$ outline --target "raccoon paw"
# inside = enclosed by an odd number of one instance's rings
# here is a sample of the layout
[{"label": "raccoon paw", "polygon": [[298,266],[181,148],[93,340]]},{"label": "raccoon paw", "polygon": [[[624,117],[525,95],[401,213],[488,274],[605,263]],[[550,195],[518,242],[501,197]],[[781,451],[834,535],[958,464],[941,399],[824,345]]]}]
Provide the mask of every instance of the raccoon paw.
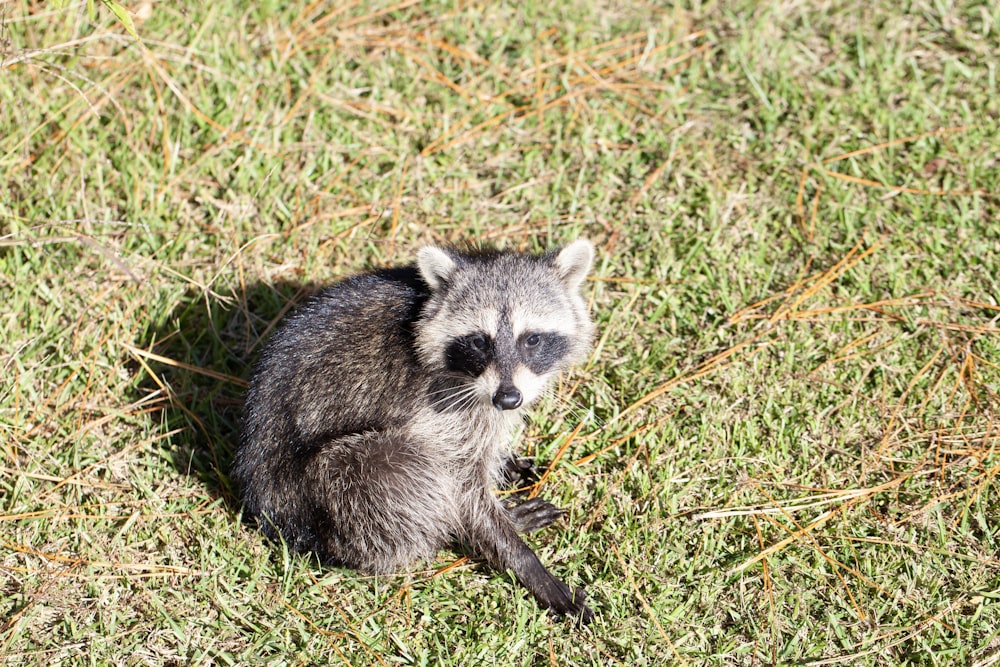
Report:
[{"label": "raccoon paw", "polygon": [[579,588],[572,588],[560,581],[559,592],[556,599],[547,601],[550,611],[560,616],[575,618],[578,623],[586,625],[591,623],[594,619],[594,613],[585,602],[586,594],[584,590]]},{"label": "raccoon paw", "polygon": [[507,505],[505,509],[509,518],[513,523],[518,533],[525,534],[537,531],[553,523],[563,515],[563,511],[548,501],[541,498],[535,497],[515,505]]},{"label": "raccoon paw", "polygon": [[506,462],[504,470],[504,483],[503,488],[518,488],[530,486],[539,481],[540,477],[540,473],[533,458],[527,457],[521,457],[511,456]]},{"label": "raccoon paw", "polygon": [[578,619],[578,622],[584,625],[588,625],[594,620],[595,616],[594,612],[584,602],[586,595],[584,590],[579,588],[574,590],[575,607],[572,614]]}]

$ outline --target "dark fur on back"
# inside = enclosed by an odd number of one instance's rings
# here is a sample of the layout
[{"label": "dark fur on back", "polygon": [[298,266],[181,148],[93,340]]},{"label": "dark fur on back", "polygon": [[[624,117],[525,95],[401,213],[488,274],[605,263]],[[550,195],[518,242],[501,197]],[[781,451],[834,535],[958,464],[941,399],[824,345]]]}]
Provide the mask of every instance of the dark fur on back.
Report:
[{"label": "dark fur on back", "polygon": [[[405,421],[419,392],[421,369],[413,351],[413,324],[429,292],[414,266],[353,276],[313,298],[287,319],[259,359],[246,399],[242,440],[233,475],[242,482],[245,516],[256,519],[267,536],[277,538],[279,531],[296,550],[312,551],[328,562],[332,557],[317,538],[325,522],[322,502],[315,502],[302,488],[304,471],[316,463],[316,456],[325,444],[341,436],[380,431]],[[365,327],[349,326],[360,319]]]},{"label": "dark fur on back", "polygon": [[503,475],[523,399],[526,407],[551,377],[581,355],[590,343],[591,329],[578,289],[593,256],[589,244],[578,242],[562,253],[536,256],[506,252],[423,249],[418,266],[390,269],[349,277],[310,300],[284,322],[263,351],[247,393],[243,431],[232,475],[242,489],[245,513],[271,538],[281,537],[297,550],[316,553],[323,561],[371,572],[395,572],[457,540],[499,569],[511,569],[545,607],[589,621],[592,616],[581,591],[572,589],[551,575],[516,533],[546,526],[559,516],[558,510],[540,498],[514,509],[503,506],[491,491]]}]

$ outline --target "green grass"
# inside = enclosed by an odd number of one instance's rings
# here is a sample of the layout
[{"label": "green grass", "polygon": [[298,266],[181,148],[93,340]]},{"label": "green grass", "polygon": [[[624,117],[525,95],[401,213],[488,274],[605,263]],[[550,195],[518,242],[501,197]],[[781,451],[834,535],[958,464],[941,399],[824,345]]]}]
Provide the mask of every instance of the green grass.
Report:
[{"label": "green grass", "polygon": [[[131,3],[141,45],[102,7],[92,21],[84,3],[7,4],[0,12],[0,657],[5,664],[755,665],[759,664],[990,665],[1000,660],[1000,409],[1000,89],[1000,10],[985,2],[698,2],[658,9],[655,2],[591,3],[568,0],[555,3],[254,3]],[[558,576],[587,589],[598,619],[586,630],[549,618],[509,576],[469,562],[439,574],[456,553],[394,577],[370,578],[290,554],[241,524],[228,472],[248,369],[276,320],[317,287],[362,268],[410,261],[421,244],[474,239],[530,250],[550,247],[581,235],[598,245],[597,267],[587,289],[600,333],[594,356],[533,413],[521,447],[554,467],[542,493],[570,511],[566,521],[530,540]]]}]

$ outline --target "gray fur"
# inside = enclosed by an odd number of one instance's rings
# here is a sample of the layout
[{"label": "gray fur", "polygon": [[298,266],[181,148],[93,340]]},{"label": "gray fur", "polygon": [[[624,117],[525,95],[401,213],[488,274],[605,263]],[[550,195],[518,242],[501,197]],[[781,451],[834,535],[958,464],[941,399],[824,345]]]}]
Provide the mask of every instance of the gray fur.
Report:
[{"label": "gray fur", "polygon": [[551,575],[516,533],[550,525],[560,514],[551,504],[537,499],[510,509],[499,502],[492,489],[502,483],[521,414],[556,375],[589,352],[593,332],[579,288],[592,263],[593,247],[581,239],[559,252],[539,256],[499,251],[464,252],[427,246],[418,253],[417,265],[349,277],[313,299],[288,319],[265,348],[247,394],[243,432],[232,475],[242,488],[245,512],[270,537],[281,537],[297,550],[314,552],[324,561],[375,573],[399,572],[417,560],[433,558],[440,549],[458,541],[498,569],[510,569],[544,607],[588,621],[593,617],[581,590],[572,589]]}]

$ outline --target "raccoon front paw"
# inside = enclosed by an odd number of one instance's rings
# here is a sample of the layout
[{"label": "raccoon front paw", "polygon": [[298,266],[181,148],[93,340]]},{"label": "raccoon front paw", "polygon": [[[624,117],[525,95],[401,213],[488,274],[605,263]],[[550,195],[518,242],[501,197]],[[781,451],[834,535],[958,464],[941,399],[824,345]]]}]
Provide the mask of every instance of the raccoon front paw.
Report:
[{"label": "raccoon front paw", "polygon": [[540,480],[540,474],[533,458],[511,456],[506,462],[504,472],[504,483],[503,488],[512,488],[516,489],[531,486]]},{"label": "raccoon front paw", "polygon": [[584,589],[574,589],[574,598],[576,602],[575,606],[572,612],[573,615],[578,618],[579,622],[585,625],[589,625],[594,620],[595,616],[594,612],[584,602],[586,595]]},{"label": "raccoon front paw", "polygon": [[535,497],[516,505],[507,505],[505,509],[518,532],[522,534],[532,533],[550,525],[563,515],[563,511],[551,503],[539,497]]},{"label": "raccoon front paw", "polygon": [[594,613],[585,602],[586,594],[584,590],[579,588],[572,588],[560,581],[560,594],[557,600],[548,601],[550,611],[561,616],[576,618],[578,622],[586,625],[591,623],[594,619]]}]

